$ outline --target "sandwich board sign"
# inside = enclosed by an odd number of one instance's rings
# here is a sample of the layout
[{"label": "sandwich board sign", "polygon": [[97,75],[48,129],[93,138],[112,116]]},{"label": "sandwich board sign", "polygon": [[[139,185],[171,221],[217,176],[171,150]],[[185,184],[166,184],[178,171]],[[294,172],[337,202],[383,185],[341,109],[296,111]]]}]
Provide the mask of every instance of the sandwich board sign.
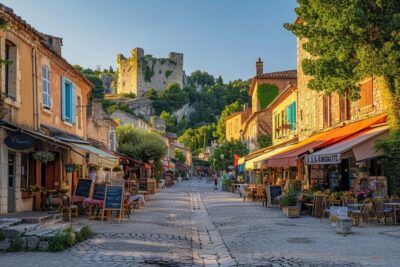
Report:
[{"label": "sandwich board sign", "polygon": [[105,195],[104,199],[102,217],[102,222],[104,219],[104,214],[107,210],[108,211],[110,212],[106,215],[108,216],[108,221],[110,221],[111,213],[114,209],[115,210],[119,211],[119,223],[123,218],[123,206],[124,194],[124,190],[123,186],[115,185],[107,185],[105,189]]}]

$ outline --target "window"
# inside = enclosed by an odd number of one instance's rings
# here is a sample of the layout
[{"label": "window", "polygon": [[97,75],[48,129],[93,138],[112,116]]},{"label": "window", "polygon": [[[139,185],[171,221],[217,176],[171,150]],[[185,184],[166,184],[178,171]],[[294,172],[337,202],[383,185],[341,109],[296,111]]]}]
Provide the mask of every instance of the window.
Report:
[{"label": "window", "polygon": [[361,84],[360,89],[360,97],[359,104],[361,111],[365,111],[368,112],[372,110],[373,104],[373,80],[372,78],[366,82]]},{"label": "window", "polygon": [[64,77],[62,77],[62,119],[67,122],[74,124],[76,123],[76,90],[74,84],[72,84],[69,80]]},{"label": "window", "polygon": [[116,147],[115,128],[113,125],[110,131],[110,150],[112,151],[116,151]]},{"label": "window", "polygon": [[5,50],[5,60],[9,62],[10,63],[5,65],[5,95],[10,98],[14,100],[16,99],[17,91],[17,51],[16,46],[12,43],[8,41],[6,41]]},{"label": "window", "polygon": [[49,108],[51,107],[50,88],[50,74],[48,66],[44,65],[42,68],[42,99],[43,105],[45,108]]},{"label": "window", "polygon": [[348,98],[346,97],[340,97],[339,101],[340,111],[340,122],[345,122],[343,121],[350,120],[351,118],[351,113],[350,102]]},{"label": "window", "polygon": [[324,128],[328,128],[328,127],[332,126],[331,108],[331,96],[329,95],[324,95],[323,98],[323,126]]},{"label": "window", "polygon": [[292,130],[296,129],[296,103],[293,101],[291,104],[286,107],[287,113],[287,124],[289,125],[289,129]]}]

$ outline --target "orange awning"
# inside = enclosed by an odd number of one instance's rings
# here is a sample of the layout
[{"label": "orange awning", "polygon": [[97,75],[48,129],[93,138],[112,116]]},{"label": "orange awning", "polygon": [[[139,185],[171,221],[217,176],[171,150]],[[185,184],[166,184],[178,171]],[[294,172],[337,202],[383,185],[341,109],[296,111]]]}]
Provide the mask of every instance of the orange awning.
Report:
[{"label": "orange awning", "polygon": [[332,130],[316,134],[298,143],[288,147],[289,148],[285,151],[268,159],[267,166],[270,167],[295,167],[297,159],[302,155],[313,149],[313,150],[326,147],[357,133],[377,124],[383,123],[387,121],[387,114],[382,114],[377,116],[367,119],[352,123],[339,128],[333,129]]}]

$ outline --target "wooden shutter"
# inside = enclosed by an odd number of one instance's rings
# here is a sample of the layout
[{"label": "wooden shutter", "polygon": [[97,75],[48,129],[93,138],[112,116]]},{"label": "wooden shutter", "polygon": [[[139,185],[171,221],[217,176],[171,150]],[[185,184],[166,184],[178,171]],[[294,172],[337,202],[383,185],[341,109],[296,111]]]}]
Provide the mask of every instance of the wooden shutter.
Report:
[{"label": "wooden shutter", "polygon": [[292,105],[291,110],[291,128],[292,130],[296,129],[296,102],[294,102],[296,101],[292,102],[291,107]]},{"label": "wooden shutter", "polygon": [[373,103],[373,80],[372,78],[366,82],[361,84],[360,91],[360,97],[361,97],[359,101],[360,111],[363,112],[368,112],[372,109]]},{"label": "wooden shutter", "polygon": [[71,123],[76,124],[76,97],[77,99],[76,90],[76,85],[74,84],[72,84],[72,88],[71,101]]},{"label": "wooden shutter", "polygon": [[62,93],[61,100],[61,115],[62,113],[61,119],[65,121],[66,117],[66,90],[65,85],[66,81],[64,76],[62,76],[61,79],[61,89]]}]

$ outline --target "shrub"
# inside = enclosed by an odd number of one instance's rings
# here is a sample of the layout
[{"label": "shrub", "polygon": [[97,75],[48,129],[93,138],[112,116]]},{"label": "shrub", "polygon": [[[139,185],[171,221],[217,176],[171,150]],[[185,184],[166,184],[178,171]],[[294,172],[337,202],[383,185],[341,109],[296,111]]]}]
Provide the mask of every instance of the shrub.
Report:
[{"label": "shrub", "polygon": [[73,246],[75,243],[75,233],[73,233],[71,228],[68,228],[64,230],[59,232],[50,240],[49,245],[49,250],[54,252],[61,251]]},{"label": "shrub", "polygon": [[89,226],[85,226],[81,229],[80,233],[82,236],[84,240],[85,240],[91,236],[92,234],[92,232]]},{"label": "shrub", "polygon": [[9,247],[7,251],[12,252],[17,252],[22,250],[23,248],[23,241],[21,237],[16,237],[16,238],[12,240],[11,246]]}]

